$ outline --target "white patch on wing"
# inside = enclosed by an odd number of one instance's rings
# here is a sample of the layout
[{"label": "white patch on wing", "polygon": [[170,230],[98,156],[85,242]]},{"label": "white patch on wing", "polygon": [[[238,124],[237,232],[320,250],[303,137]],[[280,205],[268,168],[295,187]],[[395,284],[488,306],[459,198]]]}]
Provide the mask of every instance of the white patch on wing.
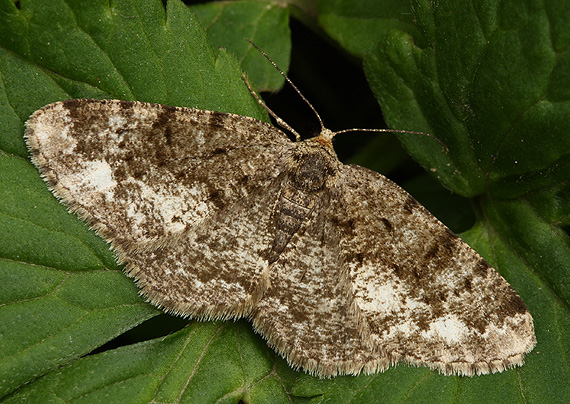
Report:
[{"label": "white patch on wing", "polygon": [[422,336],[428,339],[441,338],[448,344],[454,344],[461,343],[469,333],[469,330],[466,325],[459,320],[455,315],[448,315],[439,318],[430,324],[429,330],[422,332]]},{"label": "white patch on wing", "polygon": [[95,160],[90,162],[84,167],[83,172],[84,177],[82,181],[82,185],[91,189],[92,191],[104,193],[109,189],[115,187],[118,183],[113,179],[111,166],[107,162],[100,160]]}]

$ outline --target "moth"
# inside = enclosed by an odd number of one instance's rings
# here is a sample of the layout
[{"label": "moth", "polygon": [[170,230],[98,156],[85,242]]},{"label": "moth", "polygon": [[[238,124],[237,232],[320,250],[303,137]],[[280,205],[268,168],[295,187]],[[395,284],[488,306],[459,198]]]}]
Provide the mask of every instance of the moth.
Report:
[{"label": "moth", "polygon": [[523,358],[536,344],[531,314],[513,288],[478,254],[437,219],[404,190],[380,174],[359,166],[340,163],[331,142],[336,134],[323,126],[317,137],[293,141],[275,126],[252,118],[232,114],[131,101],[74,99],[43,106],[28,119],[25,136],[33,162],[54,194],[110,244],[149,302],[170,313],[196,319],[250,318],[256,331],[293,366],[323,377],[384,371],[397,361],[433,368],[444,374],[474,375],[498,372],[523,363]]}]

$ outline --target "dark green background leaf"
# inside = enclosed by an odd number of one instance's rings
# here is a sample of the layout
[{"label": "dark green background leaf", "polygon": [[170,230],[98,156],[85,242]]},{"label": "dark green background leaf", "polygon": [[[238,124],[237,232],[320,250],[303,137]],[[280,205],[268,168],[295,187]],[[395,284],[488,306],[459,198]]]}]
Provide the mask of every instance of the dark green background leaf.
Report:
[{"label": "dark green background leaf", "polygon": [[119,403],[142,402],[234,403],[241,399],[248,402],[265,403],[288,402],[284,387],[290,385],[290,380],[281,377],[281,373],[294,373],[285,367],[276,370],[271,353],[264,348],[265,344],[261,338],[252,334],[250,325],[244,322],[211,323],[195,323],[175,334],[134,345],[127,346],[84,358],[51,373],[6,400],[7,403],[36,402],[47,402],[49,398],[68,402],[75,401],[99,403],[115,402]]},{"label": "dark green background leaf", "polygon": [[272,60],[282,69],[286,70],[289,65],[291,46],[289,24],[289,10],[283,5],[270,5],[264,2],[254,1],[222,1],[196,5],[190,7],[206,30],[214,46],[226,48],[238,57],[242,68],[255,83],[258,91],[277,91],[284,84],[284,78],[272,65],[266,62],[263,56],[249,43],[243,40],[246,38],[252,41],[263,50],[272,53]]},{"label": "dark green background leaf", "polygon": [[408,2],[399,0],[362,0],[357,2],[349,0],[320,0],[318,4],[318,22],[328,34],[344,48],[355,56],[360,57],[374,49],[379,41],[388,30],[395,29],[418,34],[417,28],[413,25],[413,15]]},{"label": "dark green background leaf", "polygon": [[[441,2],[414,1],[411,8],[404,2],[321,0],[305,22],[315,21],[350,54],[363,59],[368,80],[380,102],[387,121],[395,128],[426,131],[445,141],[451,151],[446,155],[430,138],[401,136],[407,150],[449,189],[470,199],[477,223],[462,236],[489,260],[522,296],[534,316],[538,344],[523,367],[494,375],[470,378],[441,376],[429,370],[400,365],[381,374],[320,380],[294,371],[256,336],[247,322],[193,323],[179,322],[144,303],[132,281],[122,274],[106,244],[55,200],[28,159],[22,136],[25,120],[36,109],[55,100],[84,97],[132,99],[231,112],[267,119],[242,82],[239,62],[260,89],[276,89],[282,81],[265,60],[254,53],[242,37],[250,37],[284,68],[288,66],[290,45],[287,7],[248,1],[200,5],[194,8],[213,42],[186,6],[176,0],[169,1],[165,9],[160,1],[89,2],[54,0],[49,2],[0,0],[0,286],[0,391],[7,402],[81,401],[86,402],[265,402],[486,402],[567,402],[570,395],[569,240],[570,205],[567,121],[570,92],[568,44],[570,37],[570,8],[565,1]],[[360,151],[350,144],[366,143],[352,134],[337,139],[337,151],[358,162],[390,170],[409,190],[454,229],[467,229],[474,218],[467,203],[440,187],[412,166],[386,137],[376,136]],[[292,41],[306,52],[298,56],[292,74],[311,84],[321,98],[331,99],[331,88],[350,84],[340,53],[299,28]],[[336,74],[336,82],[327,82],[310,65],[318,48],[323,72]],[[329,102],[320,111],[329,121],[344,114],[350,99],[333,111]],[[237,57],[216,47],[231,49]]]}]

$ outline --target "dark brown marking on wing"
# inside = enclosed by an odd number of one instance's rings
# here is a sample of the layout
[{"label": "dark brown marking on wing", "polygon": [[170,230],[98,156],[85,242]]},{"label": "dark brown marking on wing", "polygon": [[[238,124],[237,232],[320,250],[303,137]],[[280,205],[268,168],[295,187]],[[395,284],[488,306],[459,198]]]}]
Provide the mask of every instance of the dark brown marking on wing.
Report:
[{"label": "dark brown marking on wing", "polygon": [[391,223],[388,219],[383,217],[383,218],[380,219],[383,223],[388,231],[388,232],[392,232],[393,228],[392,224]]},{"label": "dark brown marking on wing", "polygon": [[228,129],[228,123],[227,116],[226,114],[215,111],[211,111],[209,115],[208,126],[215,130],[224,130],[224,131]]},{"label": "dark brown marking on wing", "polygon": [[476,272],[482,277],[486,277],[491,269],[492,269],[491,265],[485,260],[482,257],[479,262],[475,267]]},{"label": "dark brown marking on wing", "polygon": [[408,194],[406,199],[403,205],[403,208],[406,212],[410,214],[412,213],[419,208],[423,210],[423,206],[414,198],[410,195]]}]

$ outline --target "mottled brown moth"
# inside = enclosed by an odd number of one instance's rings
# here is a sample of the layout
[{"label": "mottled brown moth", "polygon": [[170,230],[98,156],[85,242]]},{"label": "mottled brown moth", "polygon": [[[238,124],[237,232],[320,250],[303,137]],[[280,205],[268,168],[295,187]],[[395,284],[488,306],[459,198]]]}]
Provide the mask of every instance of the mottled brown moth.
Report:
[{"label": "mottled brown moth", "polygon": [[497,372],[519,364],[536,343],[532,318],[521,298],[491,266],[404,190],[375,171],[339,162],[331,142],[336,133],[324,128],[316,138],[292,141],[280,130],[268,123],[239,115],[131,101],[76,99],[47,105],[30,116],[25,136],[33,161],[54,194],[109,242],[149,302],[171,313],[197,319],[250,318],[255,328],[292,366],[322,376],[379,372],[399,361],[426,366],[446,374],[474,375]]}]

